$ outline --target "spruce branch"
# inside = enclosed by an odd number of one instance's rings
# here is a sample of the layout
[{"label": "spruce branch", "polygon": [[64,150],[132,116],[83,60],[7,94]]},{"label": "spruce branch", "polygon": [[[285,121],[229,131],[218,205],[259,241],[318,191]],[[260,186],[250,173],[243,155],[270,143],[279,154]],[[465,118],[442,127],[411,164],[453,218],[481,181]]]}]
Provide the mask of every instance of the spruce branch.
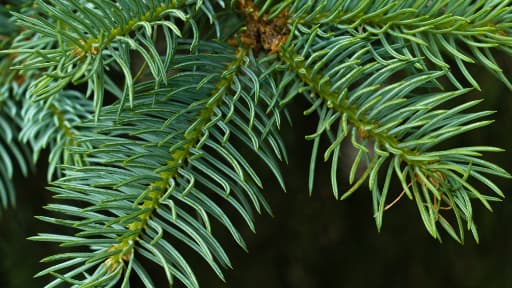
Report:
[{"label": "spruce branch", "polygon": [[[457,241],[464,242],[464,232],[469,229],[478,243],[473,207],[475,199],[491,211],[491,203],[505,197],[494,178],[512,178],[508,172],[483,158],[484,153],[503,151],[490,146],[445,147],[447,140],[491,124],[493,111],[478,110],[480,100],[466,100],[467,92],[481,87],[468,65],[485,67],[512,89],[511,85],[495,58],[496,52],[511,56],[510,1],[375,1],[231,0],[228,6],[224,1],[144,0],[38,0],[19,5],[7,23],[17,22],[18,26],[4,25],[10,34],[0,47],[10,47],[0,53],[0,205],[13,204],[14,190],[10,182],[17,166],[24,175],[43,149],[50,148],[48,180],[58,177],[49,187],[56,200],[45,207],[53,216],[37,216],[41,220],[67,228],[61,233],[40,233],[31,240],[54,242],[70,250],[42,259],[48,266],[35,276],[51,275],[53,280],[44,287],[130,287],[136,277],[147,287],[157,286],[145,262],[150,261],[161,267],[169,286],[200,287],[187,253],[195,251],[223,281],[223,269],[232,267],[229,257],[217,236],[217,227],[223,227],[243,249],[248,249],[235,223],[239,217],[254,231],[254,213],[272,213],[263,190],[266,169],[285,189],[279,161],[288,161],[280,130],[283,115],[293,122],[285,108],[303,95],[311,104],[303,114],[316,122],[316,129],[304,138],[313,142],[309,170],[309,192],[314,191],[318,164],[322,161],[330,162],[329,178],[335,199],[345,199],[367,184],[372,199],[373,213],[378,231],[382,226],[384,213],[400,201],[412,200],[428,233],[441,241],[441,228]],[[347,170],[349,187],[344,187],[339,176],[340,162],[351,147],[357,153]],[[116,73],[122,76],[120,88],[117,83]],[[76,84],[85,84],[82,93]]]},{"label": "spruce branch", "polygon": [[[476,227],[473,222],[469,198],[477,198],[486,208],[491,209],[488,201],[494,201],[499,198],[485,195],[475,189],[468,181],[472,178],[485,184],[500,197],[504,195],[491,180],[474,170],[491,172],[488,174],[511,178],[506,171],[476,157],[481,156],[480,152],[497,152],[502,150],[494,147],[457,147],[458,156],[456,161],[442,151],[432,151],[433,147],[446,140],[462,133],[488,125],[493,121],[480,119],[490,115],[491,111],[463,113],[480,102],[474,101],[448,109],[443,109],[446,102],[467,93],[469,89],[461,89],[450,92],[434,92],[439,83],[438,79],[447,75],[448,71],[422,71],[421,59],[394,57],[384,42],[378,44],[341,28],[324,30],[320,24],[309,28],[297,22],[292,28],[287,44],[281,48],[279,58],[301,84],[296,85],[309,96],[313,106],[304,113],[318,112],[318,130],[305,138],[314,141],[310,169],[309,190],[313,190],[315,171],[320,141],[323,135],[328,136],[330,145],[323,155],[324,161],[331,160],[331,182],[335,198],[345,199],[367,180],[372,195],[377,227],[381,227],[383,214],[393,175],[399,180],[405,194],[411,199],[415,199],[424,225],[434,238],[440,237],[436,227],[438,222],[457,241],[463,242],[463,221],[467,222],[467,228],[476,235]],[[337,171],[341,144],[345,138],[349,138],[357,153],[350,171],[349,183],[354,185],[340,196]],[[441,203],[446,204],[455,215],[458,225],[457,232],[441,213]],[[365,170],[356,182],[356,171],[362,166]],[[393,80],[398,75],[412,75],[397,81]],[[457,206],[457,199],[465,199],[464,206]]]},{"label": "spruce branch", "polygon": [[[467,64],[477,63],[485,67],[494,74],[512,90],[512,85],[504,74],[503,70],[493,57],[493,50],[499,50],[511,55],[511,28],[508,22],[508,18],[511,12],[510,1],[405,1],[398,2],[384,1],[379,5],[372,4],[372,1],[295,1],[290,7],[291,23],[296,23],[308,27],[319,25],[345,31],[349,34],[365,39],[369,42],[379,42],[387,50],[389,55],[402,60],[418,58],[423,60],[417,65],[428,71],[433,66],[448,72],[449,79],[459,90],[466,86],[453,75],[450,60],[454,60],[455,67],[462,72],[468,82],[475,88],[481,90],[478,84],[467,68]],[[291,4],[282,3],[276,7]]]},{"label": "spruce branch", "polygon": [[47,177],[49,181],[53,180],[55,175],[61,176],[59,165],[73,165],[80,166],[84,165],[82,157],[70,153],[73,147],[84,145],[87,147],[86,143],[78,143],[74,138],[79,134],[78,125],[84,121],[92,118],[93,109],[91,101],[85,99],[83,94],[70,90],[61,92],[54,97],[51,102],[46,105],[40,102],[33,102],[29,99],[24,99],[22,109],[21,107],[22,127],[18,137],[24,143],[29,143],[32,151],[34,164],[38,161],[40,152],[46,148],[51,148],[51,152],[48,160],[49,163]]},{"label": "spruce branch", "polygon": [[[171,160],[167,161],[165,166],[158,169],[160,171],[160,179],[150,184],[147,189],[141,195],[149,195],[151,198],[143,201],[139,208],[143,213],[135,212],[140,220],[137,220],[129,224],[129,236],[123,237],[123,241],[112,246],[109,250],[115,254],[104,261],[111,271],[115,271],[119,265],[123,264],[123,259],[130,259],[133,252],[134,244],[148,225],[148,220],[161,203],[163,197],[168,198],[169,194],[173,192],[172,184],[178,182],[178,177],[189,176],[179,174],[179,168],[187,164],[191,155],[191,150],[197,147],[200,140],[204,137],[203,132],[205,126],[209,124],[214,115],[214,112],[223,99],[215,95],[222,95],[221,90],[225,89],[230,86],[233,78],[233,74],[237,73],[241,62],[246,52],[241,50],[236,57],[234,62],[230,64],[226,70],[232,70],[231,74],[227,74],[217,85],[214,89],[212,93],[214,101],[209,101],[204,108],[198,111],[197,120],[191,126],[192,129],[187,129],[183,136],[187,143],[181,147],[175,149],[171,154]],[[132,233],[132,231],[138,231],[138,233]],[[183,195],[188,192],[184,191]],[[172,276],[168,275],[169,279]]]},{"label": "spruce branch", "polygon": [[21,120],[17,107],[19,104],[5,96],[11,95],[6,91],[5,85],[0,91],[0,179],[0,215],[3,209],[15,206],[15,188],[12,182],[13,176],[16,170],[19,170],[23,176],[27,176],[33,167],[28,155],[29,153],[27,147],[16,139],[16,135],[19,133]]},{"label": "spruce branch", "polygon": [[[123,98],[127,97],[132,104],[134,84],[130,69],[130,50],[134,50],[144,58],[155,80],[155,87],[166,80],[166,68],[172,57],[173,50],[171,38],[182,37],[177,21],[187,21],[195,28],[194,21],[186,10],[186,1],[146,2],[127,0],[117,2],[90,1],[85,5],[75,1],[56,0],[48,1],[39,0],[34,2],[37,7],[38,14],[32,17],[14,12],[19,25],[37,33],[35,38],[22,38],[14,43],[11,49],[2,51],[0,53],[18,54],[13,70],[29,71],[35,68],[44,71],[37,81],[32,82],[31,93],[35,101],[49,99],[70,84],[78,84],[87,82],[94,94],[95,115],[99,115],[99,111],[102,105],[105,89],[116,89],[111,87],[105,87],[106,70],[110,66],[123,72],[126,78]],[[154,41],[157,36],[157,27],[161,27],[168,43],[167,52],[164,63],[157,52]],[[133,39],[130,33],[136,33]],[[191,49],[196,45],[193,41]]]},{"label": "spruce branch", "polygon": [[[241,83],[251,83],[253,75],[247,50],[239,49],[235,57],[219,53],[219,47],[211,46],[216,55],[210,53],[176,57],[173,68],[177,73],[168,79],[169,86],[153,90],[154,82],[143,83],[137,91],[138,96],[132,111],[116,116],[120,103],[105,108],[97,123],[89,123],[97,132],[85,132],[76,138],[93,146],[93,150],[74,148],[75,153],[83,153],[91,165],[84,167],[68,167],[66,176],[55,182],[52,188],[57,198],[83,202],[79,209],[68,204],[50,205],[46,208],[80,219],[70,220],[42,217],[44,221],[72,227],[81,231],[71,238],[42,234],[32,240],[59,242],[64,239],[63,245],[94,247],[95,253],[81,257],[79,261],[65,261],[38,274],[40,276],[50,273],[59,276],[48,288],[63,282],[80,283],[87,286],[112,285],[118,281],[126,287],[132,270],[149,288],[153,284],[138,259],[144,257],[160,265],[164,270],[170,285],[177,279],[188,287],[199,287],[192,269],[170,239],[179,240],[200,254],[223,280],[222,268],[231,265],[224,251],[212,234],[210,222],[212,217],[224,225],[239,245],[245,248],[245,242],[229,218],[216,203],[219,199],[229,202],[253,228],[252,206],[258,212],[263,208],[271,212],[259,189],[263,184],[257,173],[231,142],[233,136],[241,141],[266,163],[282,183],[276,161],[285,151],[273,152],[281,146],[275,127],[275,120],[269,119],[260,106],[252,106],[254,97],[265,99],[268,95],[263,84],[261,90],[242,88]],[[83,279],[76,278],[85,269],[94,269],[90,276]],[[116,180],[112,179],[108,171],[116,171]],[[136,139],[127,139],[123,137],[126,132]],[[61,260],[56,255],[46,260]],[[197,213],[199,221],[192,216]]]}]

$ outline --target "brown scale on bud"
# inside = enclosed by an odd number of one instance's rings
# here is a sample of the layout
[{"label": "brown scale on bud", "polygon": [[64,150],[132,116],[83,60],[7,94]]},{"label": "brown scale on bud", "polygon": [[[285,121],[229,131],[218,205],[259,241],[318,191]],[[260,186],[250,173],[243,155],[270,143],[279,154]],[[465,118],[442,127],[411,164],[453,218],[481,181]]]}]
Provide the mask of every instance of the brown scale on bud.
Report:
[{"label": "brown scale on bud", "polygon": [[[278,53],[280,48],[288,39],[290,31],[287,24],[288,9],[283,10],[278,16],[270,20],[268,18],[268,14],[261,15],[263,16],[258,18],[259,11],[258,7],[254,6],[253,1],[249,0],[239,0],[238,3],[240,9],[246,21],[246,27],[239,35],[241,45],[247,48],[252,48],[257,53],[262,50],[268,51],[269,54],[273,54]],[[238,46],[237,40],[232,39],[228,42],[234,46]]]},{"label": "brown scale on bud", "polygon": [[26,80],[25,76],[19,73],[16,73],[14,77],[14,81],[19,85],[22,85],[25,81]]},{"label": "brown scale on bud", "polygon": [[363,138],[368,138],[370,136],[368,131],[367,130],[363,128],[359,128],[358,131],[358,133],[357,133],[360,138],[365,139]]},{"label": "brown scale on bud", "polygon": [[[75,56],[79,56],[82,60],[87,52],[86,50],[79,47],[75,47],[71,52],[71,54]],[[99,51],[98,47],[96,46],[91,46],[89,52],[87,53],[89,53],[94,56],[98,55]],[[87,43],[81,39],[79,41],[83,46],[87,46],[88,43]]]}]

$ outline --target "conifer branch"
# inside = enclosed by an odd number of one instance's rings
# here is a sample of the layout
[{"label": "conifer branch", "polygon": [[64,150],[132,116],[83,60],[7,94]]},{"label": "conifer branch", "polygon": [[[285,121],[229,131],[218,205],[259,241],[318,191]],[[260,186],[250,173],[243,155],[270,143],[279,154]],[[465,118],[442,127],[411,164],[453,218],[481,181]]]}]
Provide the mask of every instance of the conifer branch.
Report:
[{"label": "conifer branch", "polygon": [[148,220],[161,203],[163,196],[167,198],[174,188],[170,186],[178,182],[177,177],[183,177],[179,172],[180,167],[185,169],[191,155],[191,150],[196,147],[204,136],[204,131],[214,115],[218,105],[224,100],[216,95],[222,95],[221,90],[224,90],[232,84],[234,74],[236,74],[247,51],[241,50],[237,53],[235,60],[230,64],[226,70],[231,72],[225,76],[217,85],[212,94],[214,101],[208,101],[203,109],[199,110],[195,122],[190,124],[192,129],[188,129],[183,136],[186,141],[185,145],[174,150],[171,155],[171,160],[167,161],[165,166],[160,169],[159,180],[150,184],[147,189],[140,195],[148,195],[149,199],[143,201],[139,206],[141,213],[135,212],[138,216],[138,219],[128,225],[128,230],[125,234],[122,241],[113,245],[108,251],[114,254],[107,259],[105,263],[110,271],[116,271],[118,266],[122,264],[123,260],[130,259],[137,241],[141,236],[140,234],[147,230]]},{"label": "conifer branch", "polygon": [[390,1],[382,5],[372,5],[372,1],[349,1],[295,1],[290,9],[292,23],[313,27],[317,25],[333,27],[344,30],[351,35],[375,44],[379,43],[395,58],[404,60],[416,58],[421,61],[417,65],[427,71],[433,66],[448,72],[449,79],[459,90],[466,86],[453,75],[449,61],[444,58],[455,59],[456,68],[462,72],[468,82],[475,88],[480,90],[478,83],[467,69],[466,64],[478,63],[493,73],[512,90],[512,85],[504,74],[503,70],[493,57],[492,50],[501,50],[511,55],[512,31],[507,19],[511,11],[508,1],[464,1],[460,2],[448,1],[403,1],[399,3]]},{"label": "conifer branch", "polygon": [[[175,21],[179,19],[183,21],[193,21],[181,10],[187,1],[171,1],[143,3],[139,1],[122,1],[115,3],[100,1],[92,1],[87,6],[74,1],[54,0],[50,5],[42,0],[36,1],[39,13],[38,17],[30,17],[15,12],[19,25],[38,33],[36,38],[22,38],[14,43],[11,49],[2,51],[0,53],[18,54],[13,68],[23,71],[29,71],[35,68],[44,70],[40,77],[31,84],[31,92],[34,101],[47,100],[61,91],[69,84],[78,84],[86,82],[94,93],[95,112],[97,117],[103,101],[105,86],[105,63],[113,63],[113,68],[122,70],[126,78],[124,97],[128,97],[132,104],[134,85],[130,69],[130,49],[135,50],[145,58],[156,81],[155,85],[166,81],[165,65],[160,58],[153,42],[155,26],[163,27],[166,37],[180,37],[181,33]],[[172,58],[172,46],[168,48],[167,61]],[[135,33],[135,40],[128,34]]]},{"label": "conifer branch", "polygon": [[45,105],[39,102],[34,103],[29,99],[25,99],[21,110],[22,126],[23,127],[19,133],[19,139],[24,143],[29,143],[33,154],[32,158],[34,163],[38,161],[40,152],[46,148],[52,148],[48,161],[49,162],[47,175],[48,181],[51,181],[55,175],[61,176],[59,165],[73,165],[82,166],[85,162],[80,155],[72,155],[71,150],[81,146],[88,147],[86,143],[78,143],[75,138],[79,134],[78,127],[83,121],[92,118],[93,109],[91,101],[85,99],[81,93],[69,90],[61,92],[52,99],[52,101]]},{"label": "conifer branch", "polygon": [[[319,161],[329,161],[332,191],[336,199],[346,199],[367,183],[377,229],[381,230],[384,212],[400,201],[413,200],[427,232],[441,241],[440,229],[462,244],[468,229],[479,242],[472,206],[475,199],[491,210],[491,201],[498,201],[505,195],[494,181],[495,177],[512,178],[508,172],[483,158],[484,153],[503,151],[489,146],[447,147],[438,145],[461,134],[489,125],[493,111],[478,110],[480,100],[463,100],[471,88],[480,89],[479,82],[467,65],[484,66],[512,89],[503,69],[494,57],[497,50],[512,56],[511,1],[431,1],[423,0],[389,1],[317,0],[232,0],[228,8],[222,0],[187,1],[183,0],[35,0],[17,6],[13,16],[5,26],[8,33],[0,47],[11,47],[0,52],[0,205],[14,205],[14,188],[10,182],[17,168],[26,176],[43,149],[50,148],[48,180],[58,177],[49,187],[56,201],[44,207],[55,216],[37,216],[41,220],[67,228],[59,234],[42,233],[30,239],[57,243],[70,251],[42,259],[50,265],[35,276],[51,275],[53,280],[44,287],[129,287],[136,276],[147,287],[156,287],[144,261],[149,260],[162,268],[169,286],[200,287],[186,253],[196,251],[223,281],[223,270],[232,264],[213,230],[222,226],[242,248],[248,249],[232,217],[239,217],[254,231],[254,213],[272,212],[262,189],[265,182],[260,173],[269,170],[284,189],[279,161],[288,161],[279,129],[282,114],[291,119],[285,108],[302,95],[312,104],[303,114],[316,122],[316,130],[304,138],[313,141],[309,172],[309,192],[313,192]],[[348,154],[346,143],[351,143],[356,154],[347,170],[349,187],[340,186],[340,159]],[[116,74],[122,75],[122,88],[117,84]],[[86,84],[83,92],[75,85]]]},{"label": "conifer branch", "polygon": [[[470,177],[485,184],[501,198],[504,194],[487,178],[479,173],[473,173],[473,169],[480,171],[497,171],[491,174],[509,178],[509,173],[473,156],[481,156],[480,151],[496,152],[501,150],[493,147],[468,147],[456,148],[460,156],[455,164],[450,157],[440,151],[430,151],[433,147],[447,139],[474,129],[488,125],[493,121],[479,119],[493,112],[461,113],[480,101],[473,101],[461,106],[445,110],[437,108],[442,104],[469,91],[468,89],[461,89],[450,92],[433,93],[439,78],[447,75],[449,71],[421,71],[423,67],[417,64],[421,59],[397,58],[389,53],[385,43],[381,46],[358,35],[353,35],[342,28],[324,32],[321,25],[309,28],[297,23],[291,29],[291,36],[279,55],[280,59],[300,83],[294,92],[305,91],[313,106],[305,114],[317,111],[319,117],[317,131],[305,138],[314,141],[311,161],[309,187],[312,191],[319,145],[322,135],[329,136],[330,144],[323,156],[324,161],[331,159],[331,182],[334,195],[343,199],[349,196],[367,180],[372,195],[377,227],[380,229],[388,192],[394,174],[398,178],[403,189],[410,199],[415,199],[425,227],[434,238],[440,237],[436,227],[437,221],[457,240],[463,242],[462,220],[467,222],[467,228],[476,234],[470,211],[457,205],[455,197],[476,198],[491,210],[488,200],[498,200],[494,197],[483,195],[467,182]],[[340,197],[337,172],[340,145],[348,136],[358,153],[351,168],[349,182],[354,185]],[[458,233],[440,213],[440,202],[446,203],[458,220]],[[401,73],[413,75],[394,83],[393,78]],[[360,166],[365,167],[365,171],[354,184],[356,172]],[[384,181],[379,179],[386,170]]]},{"label": "conifer branch", "polygon": [[[235,137],[261,157],[282,182],[275,158],[281,157],[282,151],[274,155],[272,149],[278,149],[280,140],[276,140],[275,121],[268,118],[259,106],[246,107],[239,102],[252,100],[254,90],[243,89],[239,84],[251,79],[247,51],[239,49],[235,57],[217,52],[227,48],[211,46],[215,54],[202,54],[176,57],[173,68],[178,72],[169,78],[169,87],[151,91],[152,83],[143,84],[137,92],[140,96],[154,93],[155,100],[147,97],[135,101],[134,110],[116,117],[119,103],[107,108],[96,124],[88,123],[97,129],[94,133],[85,132],[78,136],[78,143],[89,143],[93,149],[75,149],[75,153],[86,155],[89,165],[85,167],[67,167],[67,176],[58,180],[51,189],[61,198],[91,204],[80,209],[71,204],[50,205],[46,208],[78,219],[74,220],[40,217],[44,221],[72,227],[81,231],[63,245],[95,247],[96,253],[79,258],[78,262],[61,262],[58,269],[48,268],[37,275],[41,276],[50,273],[59,277],[49,287],[64,282],[73,283],[80,281],[86,285],[109,285],[118,282],[128,283],[132,269],[147,286],[152,285],[137,259],[144,257],[161,265],[171,286],[175,277],[187,287],[198,287],[198,283],[187,261],[168,239],[181,241],[201,255],[222,279],[221,267],[230,267],[230,261],[211,233],[210,216],[221,222],[229,231],[237,243],[245,248],[245,243],[229,218],[217,205],[214,197],[220,196],[234,207],[253,229],[251,205],[259,212],[261,206],[268,210],[268,206],[257,187],[262,187],[262,181],[245,158],[238,152],[229,139]],[[39,234],[32,240],[60,242],[58,235]],[[80,269],[95,269],[91,276],[78,281]],[[115,170],[119,177],[112,181],[106,171]],[[198,221],[189,214],[188,207],[200,216]],[[126,139],[121,136],[126,132],[139,140]],[[267,93],[261,91],[260,97],[265,100]],[[60,257],[51,257],[46,260],[61,260]],[[92,264],[75,267],[79,263]],[[210,83],[218,78],[217,84]],[[231,64],[223,63],[229,59]],[[82,211],[83,216],[75,212]]]}]

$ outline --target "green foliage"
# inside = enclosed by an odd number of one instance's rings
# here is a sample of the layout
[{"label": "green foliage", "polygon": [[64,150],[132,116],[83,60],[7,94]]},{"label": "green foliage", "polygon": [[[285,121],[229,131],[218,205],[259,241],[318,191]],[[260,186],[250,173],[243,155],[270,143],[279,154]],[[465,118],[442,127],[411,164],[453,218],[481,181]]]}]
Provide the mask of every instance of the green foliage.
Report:
[{"label": "green foliage", "polygon": [[[269,169],[284,189],[285,183],[280,170],[287,157],[279,129],[287,105],[303,95],[311,104],[304,113],[318,128],[304,138],[312,142],[309,176],[309,193],[315,189],[316,167],[321,161],[330,162],[332,191],[335,199],[345,199],[366,183],[371,194],[377,228],[381,230],[384,212],[404,195],[415,202],[426,231],[441,241],[441,228],[460,243],[468,229],[478,242],[477,226],[473,218],[472,201],[477,200],[491,211],[491,203],[505,196],[492,180],[497,176],[511,178],[507,171],[482,158],[482,153],[503,151],[493,146],[448,147],[450,138],[489,125],[492,111],[478,111],[479,100],[466,100],[467,91],[481,88],[467,66],[476,64],[488,69],[508,86],[512,86],[493,56],[497,52],[511,55],[511,1],[327,1],[225,1],[133,0],[103,1],[40,0],[18,7],[6,24],[8,49],[2,51],[2,88],[0,98],[0,204],[13,205],[14,187],[9,183],[16,166],[25,176],[44,148],[50,148],[48,178],[56,202],[45,207],[53,216],[38,216],[42,220],[68,228],[60,234],[42,233],[31,240],[55,242],[70,249],[42,260],[51,264],[36,276],[52,275],[55,279],[46,286],[99,287],[129,287],[135,276],[147,287],[155,286],[146,265],[147,261],[160,265],[171,287],[177,280],[187,287],[200,287],[185,253],[196,251],[223,280],[223,269],[232,266],[226,252],[215,236],[213,220],[225,227],[240,246],[246,248],[235,220],[241,217],[254,232],[254,213],[272,212],[265,199],[262,174]],[[346,142],[357,152],[349,171],[349,187],[340,187],[340,157],[348,157]],[[403,190],[394,201],[390,191],[394,185]],[[478,182],[490,192],[475,189]]]},{"label": "green foliage", "polygon": [[[15,204],[15,189],[11,180],[17,168],[24,176],[28,176],[28,171],[32,166],[28,156],[29,153],[27,147],[17,139],[22,125],[22,118],[20,109],[21,103],[28,84],[22,83],[17,75],[8,69],[13,61],[10,57],[2,56],[0,59],[0,82],[2,83],[0,89],[0,195],[0,213],[4,209]],[[9,9],[19,9],[25,5],[26,1],[19,1],[16,6],[9,4],[0,7],[0,33],[3,37],[0,40],[0,49],[7,47],[12,43],[13,38],[17,36],[19,30],[9,18]]]},{"label": "green foliage", "polygon": [[[9,205],[15,205],[15,188],[13,187],[11,179],[16,167],[20,169],[24,176],[27,176],[29,164],[27,160],[27,148],[17,140],[16,136],[19,132],[19,124],[21,121],[19,115],[18,107],[16,107],[16,102],[4,96],[5,97],[0,98],[0,128],[0,158],[2,159],[0,162],[0,204],[4,210]],[[9,92],[4,91],[0,92],[4,95],[9,95]]]}]

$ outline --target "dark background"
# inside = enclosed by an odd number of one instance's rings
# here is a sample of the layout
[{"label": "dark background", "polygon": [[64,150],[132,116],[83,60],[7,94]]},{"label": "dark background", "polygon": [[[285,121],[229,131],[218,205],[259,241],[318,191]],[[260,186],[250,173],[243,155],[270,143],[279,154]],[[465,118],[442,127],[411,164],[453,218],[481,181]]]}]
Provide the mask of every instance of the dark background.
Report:
[{"label": "dark background", "polygon": [[[296,120],[293,127],[284,126],[283,131],[288,148],[290,163],[284,168],[288,191],[284,194],[272,179],[264,185],[275,216],[260,215],[256,222],[257,234],[252,234],[247,227],[240,225],[248,244],[249,254],[235,245],[224,230],[218,233],[221,243],[225,244],[235,270],[226,271],[227,284],[222,283],[205,264],[191,255],[191,261],[202,287],[287,288],[374,287],[512,287],[512,200],[510,180],[496,179],[508,197],[504,201],[493,205],[493,214],[474,201],[475,219],[480,231],[480,244],[476,244],[468,232],[464,244],[460,245],[444,233],[442,244],[430,237],[424,228],[414,202],[405,197],[385,214],[383,230],[378,234],[372,216],[370,193],[363,188],[345,201],[335,201],[331,193],[327,165],[319,169],[315,192],[309,198],[307,190],[307,164],[309,160],[310,143],[303,140],[304,131],[312,132],[312,118],[305,119],[301,114],[306,104],[299,101],[290,110]],[[46,279],[32,279],[33,275],[41,269],[40,259],[55,252],[56,246],[32,242],[24,239],[39,232],[53,232],[57,228],[36,220],[33,216],[47,213],[41,207],[50,201],[51,193],[45,190],[45,161],[41,161],[35,174],[26,179],[18,177],[15,181],[19,190],[17,207],[4,212],[0,219],[0,288],[43,287]],[[484,92],[467,96],[464,100],[483,98],[487,99],[477,109],[499,110],[492,118],[497,120],[493,125],[461,136],[452,145],[495,145],[508,151],[485,157],[512,172],[512,122],[510,116],[512,109],[512,93],[490,75],[474,67]]]}]

